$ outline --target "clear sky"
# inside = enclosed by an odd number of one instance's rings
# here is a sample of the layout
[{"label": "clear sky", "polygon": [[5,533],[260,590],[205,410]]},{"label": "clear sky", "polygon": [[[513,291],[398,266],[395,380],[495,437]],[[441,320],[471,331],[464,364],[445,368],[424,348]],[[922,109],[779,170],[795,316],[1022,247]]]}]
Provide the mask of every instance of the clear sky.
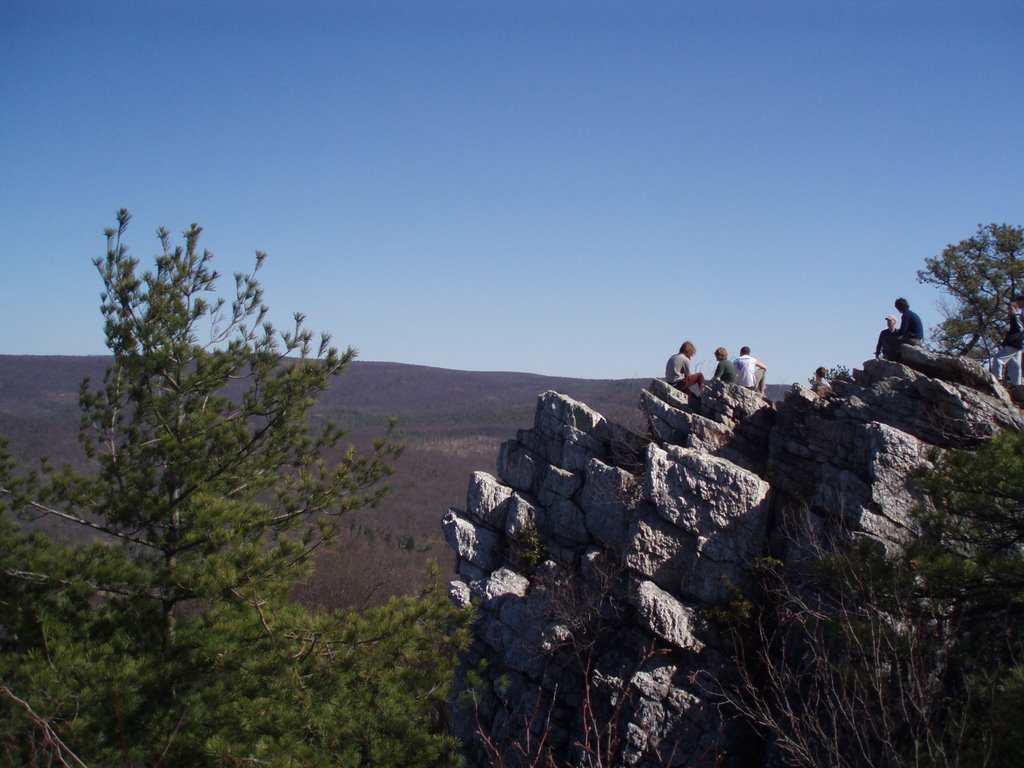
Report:
[{"label": "clear sky", "polygon": [[130,251],[146,264],[159,249],[157,226],[178,234],[197,221],[222,274],[250,268],[257,248],[270,254],[262,276],[273,318],[283,326],[295,309],[367,360],[596,378],[656,377],[685,338],[697,344],[699,368],[711,374],[714,348],[747,345],[768,365],[769,383],[804,382],[818,364],[857,366],[870,355],[894,299],[903,294],[931,326],[941,294],[915,280],[924,260],[989,223],[1024,224],[1024,6],[1019,1],[915,2],[856,0],[613,2],[447,0],[338,2],[4,0],[0,5],[0,354],[104,354],[97,274],[90,260],[104,253],[103,232],[122,206],[131,210]]}]

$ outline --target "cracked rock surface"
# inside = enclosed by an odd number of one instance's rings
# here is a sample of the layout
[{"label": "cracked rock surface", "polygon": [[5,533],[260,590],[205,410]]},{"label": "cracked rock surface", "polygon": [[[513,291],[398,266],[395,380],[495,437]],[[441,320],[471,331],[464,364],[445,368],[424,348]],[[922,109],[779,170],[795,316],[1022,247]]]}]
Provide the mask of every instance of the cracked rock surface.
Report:
[{"label": "cracked rock surface", "polygon": [[475,641],[463,659],[458,682],[475,679],[474,695],[454,704],[453,730],[463,743],[467,766],[519,765],[525,747],[543,742],[563,764],[645,766],[747,765],[719,708],[695,680],[724,664],[723,652],[704,620],[707,608],[723,605],[757,558],[769,553],[786,563],[799,562],[804,543],[780,532],[799,519],[799,529],[849,541],[866,540],[894,552],[914,534],[911,510],[923,502],[912,475],[940,449],[978,446],[1001,429],[1024,429],[1022,415],[1002,385],[977,363],[916,349],[900,363],[870,360],[826,400],[795,384],[777,405],[742,387],[710,381],[701,399],[692,399],[657,379],[638,395],[647,431],[642,436],[610,422],[586,406],[550,390],[539,397],[533,426],[501,446],[496,476],[476,471],[470,478],[465,509],[449,509],[441,524],[455,556],[459,578],[449,590],[454,602],[476,605]]}]

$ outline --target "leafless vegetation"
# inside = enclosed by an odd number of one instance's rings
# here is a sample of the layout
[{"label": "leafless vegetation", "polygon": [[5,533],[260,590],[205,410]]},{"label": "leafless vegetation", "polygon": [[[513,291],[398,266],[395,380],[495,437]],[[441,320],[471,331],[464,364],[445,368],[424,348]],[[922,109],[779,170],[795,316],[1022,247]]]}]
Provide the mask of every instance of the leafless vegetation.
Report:
[{"label": "leafless vegetation", "polygon": [[[635,727],[640,694],[632,682],[637,674],[672,654],[671,648],[630,631],[631,611],[624,597],[625,574],[619,565],[591,562],[586,575],[569,569],[544,567],[536,576],[533,589],[542,595],[549,614],[549,646],[545,651],[544,685],[534,685],[528,708],[506,710],[500,729],[494,730],[478,720],[477,743],[487,764],[499,768],[607,768],[626,764],[625,757],[636,746],[629,743],[627,728]],[[650,733],[643,764],[675,765],[677,741],[665,734]],[[714,754],[703,755],[697,765],[715,766]]]},{"label": "leafless vegetation", "polygon": [[948,604],[921,594],[913,580],[889,564],[875,548],[839,546],[835,541],[816,541],[802,531],[798,537],[808,556],[802,568],[765,557],[756,569],[757,584],[735,600],[728,615],[723,615],[733,650],[734,674],[730,679],[703,677],[707,692],[718,696],[726,711],[739,716],[762,734],[781,766],[853,768],[895,766],[959,766],[965,721],[950,705],[948,672],[955,656],[958,617]]}]

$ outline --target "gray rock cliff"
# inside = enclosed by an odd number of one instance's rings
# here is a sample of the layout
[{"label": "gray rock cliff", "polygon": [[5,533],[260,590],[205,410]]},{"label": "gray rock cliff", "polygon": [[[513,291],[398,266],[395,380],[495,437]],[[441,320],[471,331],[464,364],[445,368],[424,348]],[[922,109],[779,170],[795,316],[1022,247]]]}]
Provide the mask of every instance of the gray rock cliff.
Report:
[{"label": "gray rock cliff", "polygon": [[849,541],[867,540],[892,552],[913,535],[912,508],[922,502],[911,473],[940,449],[978,445],[1002,428],[1023,429],[1024,419],[999,382],[974,362],[913,349],[901,363],[870,360],[826,400],[795,384],[778,405],[740,387],[711,381],[698,402],[656,379],[639,396],[649,433],[642,436],[610,422],[584,405],[549,390],[539,397],[534,424],[501,446],[496,476],[477,471],[470,479],[465,510],[449,509],[442,522],[447,541],[456,554],[459,579],[450,586],[453,601],[478,607],[474,644],[463,660],[460,682],[472,682],[474,694],[457,702],[453,720],[470,766],[530,764],[532,757],[549,750],[559,764],[645,766],[750,765],[739,737],[698,678],[726,663],[705,618],[707,607],[722,605],[757,557],[770,553],[788,563],[798,562],[815,532]]}]

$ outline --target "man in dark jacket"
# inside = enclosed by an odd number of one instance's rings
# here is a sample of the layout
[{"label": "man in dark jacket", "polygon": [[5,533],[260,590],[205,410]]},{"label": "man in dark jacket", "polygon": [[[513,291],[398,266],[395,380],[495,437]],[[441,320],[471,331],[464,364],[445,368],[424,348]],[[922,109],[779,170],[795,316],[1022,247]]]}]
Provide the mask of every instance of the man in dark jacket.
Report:
[{"label": "man in dark jacket", "polygon": [[877,358],[881,357],[885,342],[888,337],[893,336],[896,332],[897,319],[890,315],[885,318],[887,327],[880,332],[876,346],[875,356]]},{"label": "man in dark jacket", "polygon": [[1024,307],[1024,300],[1020,297],[1015,297],[1010,303],[1009,328],[1001,343],[1001,347],[991,360],[990,367],[991,372],[998,379],[1002,379],[1004,368],[1009,382],[1012,386],[1021,386],[1021,351],[1024,344],[1024,321],[1022,321],[1021,312]]}]

